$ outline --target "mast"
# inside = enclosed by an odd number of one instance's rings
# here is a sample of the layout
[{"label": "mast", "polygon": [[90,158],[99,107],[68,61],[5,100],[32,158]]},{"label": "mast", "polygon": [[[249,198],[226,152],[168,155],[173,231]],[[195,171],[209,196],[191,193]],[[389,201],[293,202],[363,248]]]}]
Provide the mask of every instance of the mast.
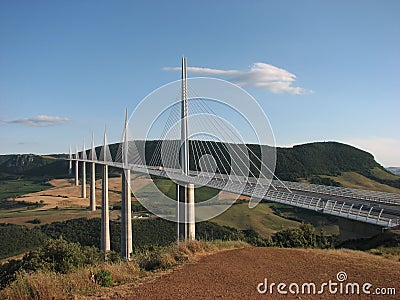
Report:
[{"label": "mast", "polygon": [[189,150],[188,139],[188,106],[187,83],[187,79],[186,58],[182,56],[182,93],[181,98],[182,96],[181,103],[181,158],[180,156],[181,162],[181,170],[184,175],[188,175],[189,169],[189,163],[188,154]]}]

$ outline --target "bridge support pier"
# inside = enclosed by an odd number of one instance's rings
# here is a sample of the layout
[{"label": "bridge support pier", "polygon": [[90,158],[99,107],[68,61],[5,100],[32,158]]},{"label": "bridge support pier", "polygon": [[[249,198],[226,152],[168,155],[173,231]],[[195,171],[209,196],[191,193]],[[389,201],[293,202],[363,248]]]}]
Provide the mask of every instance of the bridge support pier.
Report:
[{"label": "bridge support pier", "polygon": [[79,184],[79,178],[78,173],[79,175],[79,164],[78,160],[75,160],[75,186],[78,186]]},{"label": "bridge support pier", "polygon": [[177,208],[176,212],[177,220],[177,242],[184,241],[186,238],[186,226],[185,205],[186,193],[187,189],[185,185],[176,184],[177,192],[176,191],[177,196]]},{"label": "bridge support pier", "polygon": [[195,239],[195,217],[194,194],[194,184],[185,184],[181,185],[177,184],[177,238],[178,242],[182,241],[193,240]]},{"label": "bridge support pier", "polygon": [[187,225],[186,223],[187,229],[187,239],[190,240],[194,240],[195,238],[195,211],[194,190],[194,184],[188,184],[187,187]]},{"label": "bridge support pier", "polygon": [[96,178],[95,173],[96,165],[95,163],[91,163],[91,173],[90,192],[90,209],[91,211],[95,211],[96,209],[96,203],[95,186]]},{"label": "bridge support pier", "polygon": [[86,162],[84,161],[82,161],[82,176],[81,181],[82,179],[81,192],[81,196],[82,198],[86,198]]},{"label": "bridge support pier", "polygon": [[130,187],[131,177],[131,171],[127,169],[122,172],[122,199],[121,222],[122,227],[121,230],[121,258],[127,260],[131,260],[131,255],[133,251],[132,238],[132,229],[131,206],[131,191]]},{"label": "bridge support pier", "polygon": [[102,203],[101,226],[101,250],[103,250],[106,252],[110,250],[110,237],[109,214],[109,210],[108,187],[108,166],[104,164],[103,168],[102,189]]}]

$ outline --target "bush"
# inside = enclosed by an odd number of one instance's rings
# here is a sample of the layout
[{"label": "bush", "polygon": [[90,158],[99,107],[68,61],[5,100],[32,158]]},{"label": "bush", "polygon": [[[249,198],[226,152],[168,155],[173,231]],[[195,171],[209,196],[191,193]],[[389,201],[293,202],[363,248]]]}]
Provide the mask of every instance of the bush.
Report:
[{"label": "bush", "polygon": [[41,220],[37,218],[36,218],[32,220],[28,220],[27,223],[36,224],[40,224],[41,222]]},{"label": "bush", "polygon": [[104,287],[108,287],[113,285],[114,284],[111,272],[103,269],[96,273],[95,278],[95,282],[101,286]]},{"label": "bush", "polygon": [[48,270],[57,273],[62,273],[64,274],[76,268],[98,263],[104,260],[105,256],[104,252],[94,247],[83,247],[77,243],[69,243],[61,238],[54,240],[49,240],[45,241],[43,246],[26,254],[21,260],[12,260],[0,266],[0,287],[4,287],[11,282],[16,279],[16,274],[21,271],[27,271]]},{"label": "bush", "polygon": [[316,238],[315,231],[314,227],[310,224],[303,224],[299,228],[289,229],[281,231],[275,234],[272,239],[276,247],[299,248],[314,248],[316,245]]}]

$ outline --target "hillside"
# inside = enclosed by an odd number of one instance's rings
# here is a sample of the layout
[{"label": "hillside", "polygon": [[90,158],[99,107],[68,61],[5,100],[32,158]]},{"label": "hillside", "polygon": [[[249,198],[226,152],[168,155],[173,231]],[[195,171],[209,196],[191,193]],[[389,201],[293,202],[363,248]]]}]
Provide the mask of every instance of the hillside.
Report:
[{"label": "hillside", "polygon": [[59,155],[49,156],[43,156],[32,154],[17,154],[15,155],[4,155],[0,156],[0,178],[14,179],[22,177],[29,178],[53,178],[64,177],[67,175],[68,161],[58,160]]},{"label": "hillside", "polygon": [[[356,173],[384,185],[400,189],[400,177],[389,172],[376,162],[372,154],[348,145],[335,142],[318,142],[294,146],[290,148],[276,148],[276,174],[280,179],[293,181],[304,180],[313,183],[348,186],[344,180],[337,180],[343,173],[350,172]],[[63,155],[41,156],[30,154],[6,155],[0,156],[0,178],[14,179],[22,177],[27,179],[32,178],[58,178],[67,176],[68,162],[55,159]],[[216,161],[220,161],[215,153],[211,153],[204,149],[221,149],[222,153],[226,151],[226,147],[214,142],[208,142],[209,146],[197,151],[198,155],[210,154],[216,157]],[[253,172],[257,164],[254,155],[258,156],[263,146],[248,144],[248,148],[253,154],[249,155],[252,162],[251,167]],[[148,141],[146,145],[146,161],[150,161],[157,146],[158,141]],[[114,158],[118,150],[119,144],[111,144],[110,149],[111,153]],[[218,166],[220,170],[227,169],[227,162],[223,160]],[[138,148],[143,145],[143,141],[137,141]],[[101,148],[97,147],[96,151],[99,156]],[[193,157],[190,163],[194,170]],[[355,184],[350,184],[353,188]]]}]

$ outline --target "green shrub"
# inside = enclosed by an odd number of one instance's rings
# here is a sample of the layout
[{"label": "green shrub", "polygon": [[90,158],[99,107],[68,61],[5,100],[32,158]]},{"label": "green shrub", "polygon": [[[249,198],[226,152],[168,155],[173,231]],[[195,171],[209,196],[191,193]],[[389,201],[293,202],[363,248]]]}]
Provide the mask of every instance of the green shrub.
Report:
[{"label": "green shrub", "polygon": [[297,248],[312,248],[316,247],[316,238],[315,231],[314,227],[310,224],[303,224],[299,228],[289,229],[281,231],[275,234],[272,239],[276,247]]},{"label": "green shrub", "polygon": [[107,270],[101,270],[95,274],[95,282],[101,286],[104,287],[108,287],[113,285],[114,284],[111,272]]}]

